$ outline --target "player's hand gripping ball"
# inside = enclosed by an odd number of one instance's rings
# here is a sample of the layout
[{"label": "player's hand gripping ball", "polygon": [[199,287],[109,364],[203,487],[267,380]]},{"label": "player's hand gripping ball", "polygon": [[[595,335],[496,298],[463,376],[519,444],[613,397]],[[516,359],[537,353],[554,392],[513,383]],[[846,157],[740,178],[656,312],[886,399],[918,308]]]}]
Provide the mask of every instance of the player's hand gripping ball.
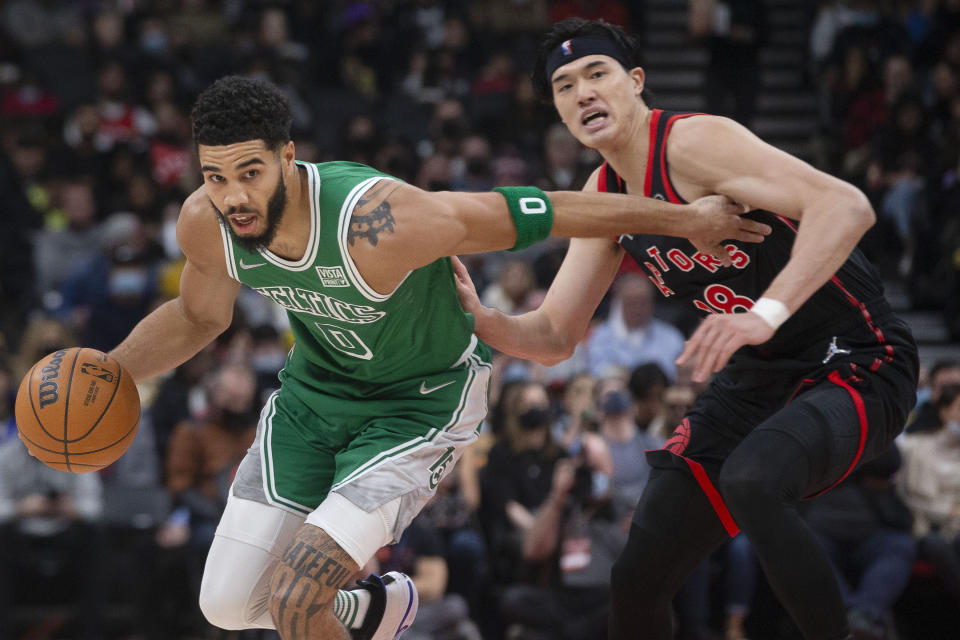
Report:
[{"label": "player's hand gripping ball", "polygon": [[59,350],[46,356],[34,365],[21,382],[16,401],[16,421],[20,437],[32,455],[45,464],[55,469],[76,473],[95,471],[116,461],[127,449],[135,437],[140,417],[140,403],[138,391],[131,376],[110,356],[91,348],[74,347]]}]

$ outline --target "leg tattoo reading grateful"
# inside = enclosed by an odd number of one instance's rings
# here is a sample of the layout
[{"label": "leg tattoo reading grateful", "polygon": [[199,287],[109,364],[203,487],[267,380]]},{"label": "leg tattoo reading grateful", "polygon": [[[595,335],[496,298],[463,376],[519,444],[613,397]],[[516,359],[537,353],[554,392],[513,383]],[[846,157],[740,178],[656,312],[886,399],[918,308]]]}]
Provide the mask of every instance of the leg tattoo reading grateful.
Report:
[{"label": "leg tattoo reading grateful", "polygon": [[305,525],[285,553],[271,580],[273,599],[271,609],[277,629],[287,638],[307,638],[310,629],[321,623],[317,618],[328,615],[324,611],[339,589],[357,569],[355,562],[320,528]]}]

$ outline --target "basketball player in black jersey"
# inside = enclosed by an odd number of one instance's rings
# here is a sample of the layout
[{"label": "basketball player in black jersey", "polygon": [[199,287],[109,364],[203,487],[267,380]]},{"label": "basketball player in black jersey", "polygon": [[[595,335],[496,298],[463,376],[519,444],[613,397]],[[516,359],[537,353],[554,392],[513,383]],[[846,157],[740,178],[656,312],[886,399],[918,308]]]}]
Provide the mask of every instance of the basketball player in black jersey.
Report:
[{"label": "basketball player in black jersey", "polygon": [[637,506],[627,546],[613,569],[610,639],[671,639],[670,601],[691,570],[726,539],[742,529],[751,540],[772,588],[808,640],[843,640],[849,633],[843,602],[827,557],[796,511],[797,503],[830,489],[863,463],[880,453],[902,428],[915,399],[918,355],[909,330],[890,310],[877,273],[855,246],[874,221],[872,208],[860,190],[764,143],[733,120],[701,114],[679,114],[648,108],[642,97],[645,78],[634,41],[613,25],[573,19],[556,24],[543,43],[533,82],[553,102],[564,123],[581,142],[600,151],[605,161],[592,175],[584,189],[637,193],[674,202],[690,201],[708,194],[723,194],[752,208],[748,216],[773,228],[763,244],[727,243],[724,262],[701,252],[685,240],[660,236],[622,236],[616,239],[575,239],[540,309],[513,318],[481,306],[466,271],[458,264],[461,300],[476,316],[476,334],[500,351],[550,364],[569,358],[626,253],[636,260],[663,295],[676,304],[691,305],[705,316],[677,363],[693,362],[695,380],[713,380],[662,450],[647,453],[654,472]]}]

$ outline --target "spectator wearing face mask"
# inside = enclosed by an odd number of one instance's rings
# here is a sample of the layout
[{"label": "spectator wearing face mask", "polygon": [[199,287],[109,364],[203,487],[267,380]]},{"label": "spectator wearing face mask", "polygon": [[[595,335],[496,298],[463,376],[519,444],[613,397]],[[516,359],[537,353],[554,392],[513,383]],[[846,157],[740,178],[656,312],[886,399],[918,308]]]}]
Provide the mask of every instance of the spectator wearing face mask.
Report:
[{"label": "spectator wearing face mask", "polygon": [[162,251],[149,240],[144,226],[138,217],[130,213],[117,213],[110,217],[102,227],[103,242],[101,251],[79,267],[60,289],[61,300],[56,313],[72,325],[83,345],[106,351],[124,337],[149,310],[155,299],[157,288],[157,259]]},{"label": "spectator wearing face mask", "polygon": [[533,524],[533,514],[546,498],[550,491],[554,467],[563,454],[562,450],[553,440],[551,434],[551,411],[546,387],[538,383],[525,382],[516,391],[504,395],[505,406],[498,411],[502,418],[501,435],[489,451],[487,464],[481,471],[481,499],[480,516],[493,564],[491,568],[494,582],[504,584],[524,579],[532,579],[521,561],[522,536]]},{"label": "spectator wearing face mask", "polygon": [[614,499],[614,459],[605,440],[597,434],[587,433],[581,438],[581,448],[577,455],[560,461],[555,465],[549,496],[539,508],[531,525],[523,536],[523,559],[530,564],[545,563],[551,567],[552,580],[544,585],[512,585],[503,593],[502,606],[503,617],[508,626],[508,637],[520,637],[535,640],[545,639],[586,640],[605,636],[609,604],[609,574],[615,559],[625,543],[627,533],[622,520],[631,513],[618,508]]},{"label": "spectator wearing face mask", "polygon": [[956,601],[960,604],[960,384],[947,384],[940,389],[936,403],[939,426],[935,431],[901,436],[899,440],[904,457],[904,465],[900,485],[903,496],[915,515],[914,533],[918,537],[919,555],[934,564],[937,575]]},{"label": "spectator wearing face mask", "polygon": [[613,498],[624,512],[631,514],[649,478],[650,468],[643,452],[648,449],[660,449],[663,445],[664,440],[638,427],[636,418],[637,408],[628,390],[620,386],[605,386],[603,380],[598,387],[601,394],[598,400],[601,416],[599,427],[599,433],[609,447],[614,464],[613,479],[614,489]]}]

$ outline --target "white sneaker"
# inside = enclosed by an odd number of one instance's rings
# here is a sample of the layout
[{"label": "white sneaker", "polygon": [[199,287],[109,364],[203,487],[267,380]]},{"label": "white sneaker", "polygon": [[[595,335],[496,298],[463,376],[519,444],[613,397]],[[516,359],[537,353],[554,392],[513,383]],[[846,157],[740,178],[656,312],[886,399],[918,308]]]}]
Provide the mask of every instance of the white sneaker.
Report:
[{"label": "white sneaker", "polygon": [[413,582],[406,574],[399,572],[389,572],[381,576],[373,574],[358,583],[358,587],[368,590],[372,596],[362,627],[350,631],[354,640],[393,640],[400,637],[413,622],[418,610],[418,594]]}]

